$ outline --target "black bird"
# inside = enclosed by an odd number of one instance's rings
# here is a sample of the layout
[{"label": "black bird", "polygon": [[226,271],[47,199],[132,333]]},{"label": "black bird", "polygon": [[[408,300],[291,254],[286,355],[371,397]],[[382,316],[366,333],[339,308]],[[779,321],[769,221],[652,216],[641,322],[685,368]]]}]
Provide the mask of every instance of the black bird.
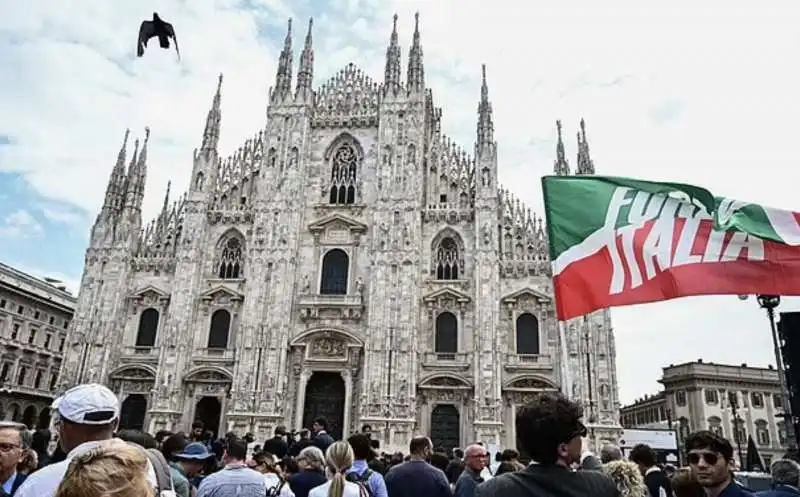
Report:
[{"label": "black bird", "polygon": [[176,35],[173,26],[169,23],[162,20],[157,13],[153,13],[153,19],[150,21],[143,21],[140,27],[137,46],[137,56],[142,57],[149,40],[154,37],[158,37],[159,43],[161,48],[166,49],[170,47],[170,38],[174,41],[177,55],[180,61],[180,54]]}]

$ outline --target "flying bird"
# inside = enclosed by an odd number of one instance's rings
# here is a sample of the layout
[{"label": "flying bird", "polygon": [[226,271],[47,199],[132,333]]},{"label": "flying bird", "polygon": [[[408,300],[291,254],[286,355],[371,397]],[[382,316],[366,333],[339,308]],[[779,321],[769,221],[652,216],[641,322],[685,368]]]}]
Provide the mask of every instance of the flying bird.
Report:
[{"label": "flying bird", "polygon": [[180,60],[180,53],[176,36],[173,25],[161,19],[157,13],[153,13],[153,19],[149,21],[143,21],[140,27],[137,46],[137,56],[142,57],[149,40],[154,37],[158,37],[159,43],[161,48],[166,49],[170,47],[170,38],[174,41],[176,52],[178,56],[178,60]]}]

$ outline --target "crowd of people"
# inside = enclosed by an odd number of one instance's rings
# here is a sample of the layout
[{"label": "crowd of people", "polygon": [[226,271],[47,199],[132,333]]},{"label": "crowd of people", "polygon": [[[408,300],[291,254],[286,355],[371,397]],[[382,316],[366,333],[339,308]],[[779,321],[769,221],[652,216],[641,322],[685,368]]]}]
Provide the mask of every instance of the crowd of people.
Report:
[{"label": "crowd of people", "polygon": [[[136,430],[117,431],[120,405],[115,394],[102,385],[88,384],[69,389],[54,405],[58,447],[48,452],[49,432],[43,429],[31,434],[23,424],[0,422],[0,496],[33,497],[480,497],[576,496],[623,497],[735,497],[755,494],[734,479],[734,451],[728,440],[710,431],[695,432],[684,440],[688,466],[681,468],[661,467],[652,448],[642,445],[633,448],[626,460],[616,446],[604,446],[596,456],[583,448],[587,430],[582,421],[582,407],[560,394],[543,394],[521,410],[516,419],[519,451],[510,448],[498,454],[492,463],[487,449],[479,442],[446,454],[436,449],[429,438],[421,435],[409,441],[408,453],[381,453],[367,428],[339,442],[327,433],[325,419],[317,419],[311,428],[295,435],[278,426],[273,437],[259,444],[249,435],[240,438],[231,433],[219,439],[209,435],[201,423],[195,423],[190,433],[159,432],[155,436]],[[794,456],[787,456],[771,464],[772,489],[756,493],[760,497],[800,497],[800,465]]]}]

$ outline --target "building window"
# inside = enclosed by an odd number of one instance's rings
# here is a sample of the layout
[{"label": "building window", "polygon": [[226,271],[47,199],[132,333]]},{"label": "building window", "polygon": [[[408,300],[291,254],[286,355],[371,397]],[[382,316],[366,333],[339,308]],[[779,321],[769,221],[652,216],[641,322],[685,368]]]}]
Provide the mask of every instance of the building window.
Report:
[{"label": "building window", "polygon": [[737,392],[733,391],[729,392],[728,393],[728,400],[729,406],[735,407],[739,408],[738,397]]},{"label": "building window", "polygon": [[347,253],[340,249],[332,249],[325,254],[322,261],[322,266],[320,286],[320,294],[325,295],[346,295],[348,287],[349,263],[349,257]]},{"label": "building window", "polygon": [[20,305],[19,305],[17,309],[17,314],[18,314],[22,315],[24,312],[24,306]]},{"label": "building window", "polygon": [[50,380],[49,388],[52,392],[56,389],[57,385],[57,381],[58,377],[57,378],[57,373],[51,373]]},{"label": "building window", "polygon": [[63,352],[63,351],[65,344],[65,339],[66,338],[62,337],[59,342],[59,352]]},{"label": "building window", "polygon": [[435,252],[436,280],[458,280],[461,275],[460,266],[460,259],[458,247],[454,239],[450,237],[445,237],[440,242]]},{"label": "building window", "polygon": [[678,406],[685,406],[687,403],[686,392],[682,390],[679,390],[675,392],[675,401]]},{"label": "building window", "polygon": [[148,308],[141,313],[136,338],[135,347],[155,347],[156,336],[160,317],[158,310],[152,308]]},{"label": "building window", "polygon": [[705,389],[705,400],[707,404],[713,405],[718,403],[719,402],[718,391],[714,389]]},{"label": "building window", "polygon": [[745,445],[743,444],[747,444],[747,431],[744,425],[744,420],[739,418],[738,420],[734,420],[734,439],[735,443]]},{"label": "building window", "polygon": [[520,315],[516,321],[516,353],[523,355],[536,355],[540,354],[540,347],[539,324],[538,319],[532,314],[527,312]]},{"label": "building window", "polygon": [[0,299],[0,308],[5,308],[7,303],[6,299]]},{"label": "building window", "polygon": [[210,349],[226,349],[228,345],[231,320],[231,315],[227,310],[219,309],[212,314],[207,347]]},{"label": "building window", "polygon": [[45,339],[43,347],[48,350],[51,344],[52,336],[51,334],[47,334]]},{"label": "building window", "polygon": [[721,437],[724,437],[724,431],[722,426],[722,422],[720,418],[716,416],[713,416],[708,419],[708,429],[712,432]]},{"label": "building window", "polygon": [[27,368],[23,366],[19,368],[17,379],[17,384],[20,385],[24,385],[25,383],[26,378],[27,374]]},{"label": "building window", "polygon": [[69,328],[70,322],[69,320],[65,320],[63,324],[63,327],[65,330]]},{"label": "building window", "polygon": [[770,436],[767,422],[763,419],[755,420],[756,441],[758,445],[767,446],[770,444]]},{"label": "building window", "polygon": [[777,422],[777,431],[779,444],[782,446],[785,446],[787,441],[787,433],[786,426],[785,422],[782,420]]},{"label": "building window", "polygon": [[350,143],[344,141],[335,151],[331,159],[331,178],[329,198],[329,203],[337,205],[351,205],[355,203],[359,156],[354,146]]},{"label": "building window", "polygon": [[764,401],[762,393],[754,392],[752,393],[751,394],[751,403],[753,408],[763,408],[764,406]]},{"label": "building window", "polygon": [[783,398],[781,394],[774,394],[773,397],[773,402],[774,408],[778,409],[782,409],[783,407]]},{"label": "building window", "polygon": [[441,359],[455,359],[454,355],[458,352],[458,324],[456,316],[452,313],[448,312],[443,312],[436,317],[434,344],[434,350]]},{"label": "building window", "polygon": [[12,327],[11,339],[15,341],[18,337],[20,328],[20,324],[16,323],[14,323]]},{"label": "building window", "polygon": [[3,363],[2,368],[0,368],[0,381],[5,382],[9,380],[10,364],[8,363]]},{"label": "building window", "polygon": [[54,316],[50,316],[49,319],[49,325],[54,325],[55,320]]},{"label": "building window", "polygon": [[33,328],[34,329],[31,329],[28,336],[28,341],[27,339],[28,344],[34,344],[36,339],[37,329]]},{"label": "building window", "polygon": [[41,383],[43,378],[43,372],[40,370],[36,372],[36,374],[34,384],[34,388],[38,389],[41,387]]},{"label": "building window", "polygon": [[244,264],[243,245],[242,240],[237,236],[230,236],[223,244],[220,251],[218,266],[218,277],[221,279],[237,279],[242,277]]},{"label": "building window", "polygon": [[36,310],[34,314],[34,319],[39,320],[40,318],[40,311]]}]

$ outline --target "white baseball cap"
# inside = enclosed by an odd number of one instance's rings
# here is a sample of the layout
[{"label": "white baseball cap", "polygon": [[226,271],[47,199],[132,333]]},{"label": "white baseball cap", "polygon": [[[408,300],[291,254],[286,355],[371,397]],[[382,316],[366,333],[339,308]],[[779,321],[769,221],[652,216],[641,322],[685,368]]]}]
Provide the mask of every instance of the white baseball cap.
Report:
[{"label": "white baseball cap", "polygon": [[90,425],[101,425],[110,423],[119,417],[120,405],[118,398],[111,390],[100,384],[83,384],[70,389],[57,399],[57,408],[59,416],[63,419],[77,424]]}]

